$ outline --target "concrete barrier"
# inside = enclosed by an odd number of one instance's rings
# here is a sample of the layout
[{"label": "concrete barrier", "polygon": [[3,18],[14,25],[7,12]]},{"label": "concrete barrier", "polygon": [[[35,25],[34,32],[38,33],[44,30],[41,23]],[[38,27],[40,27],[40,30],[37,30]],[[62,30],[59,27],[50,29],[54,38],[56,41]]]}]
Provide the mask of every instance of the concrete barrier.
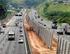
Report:
[{"label": "concrete barrier", "polygon": [[26,46],[27,54],[31,54],[32,50],[31,49],[30,43],[29,45],[28,35],[27,30],[26,32],[25,28],[23,23],[24,31],[26,43]]},{"label": "concrete barrier", "polygon": [[47,45],[49,49],[50,47],[51,49],[52,41],[52,37],[53,37],[50,29],[48,28],[38,27],[40,28],[39,32],[39,36],[41,36],[41,37]]}]

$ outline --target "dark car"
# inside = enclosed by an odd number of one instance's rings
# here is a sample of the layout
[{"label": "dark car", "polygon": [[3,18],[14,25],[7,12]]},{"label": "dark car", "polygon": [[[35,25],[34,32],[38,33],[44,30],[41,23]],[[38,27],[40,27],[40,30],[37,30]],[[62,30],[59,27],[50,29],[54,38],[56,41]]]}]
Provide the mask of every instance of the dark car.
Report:
[{"label": "dark car", "polygon": [[17,13],[17,14],[14,15],[16,16],[22,16],[22,14],[21,13]]},{"label": "dark car", "polygon": [[19,28],[22,29],[21,25]]},{"label": "dark car", "polygon": [[40,18],[40,16],[37,17]]},{"label": "dark car", "polygon": [[57,25],[56,24],[52,24],[52,29],[57,29]]},{"label": "dark car", "polygon": [[9,31],[8,34],[8,41],[12,41],[15,40],[15,33],[13,31]]},{"label": "dark car", "polygon": [[19,16],[22,16],[20,13]]},{"label": "dark car", "polygon": [[21,28],[19,31],[20,32],[22,32]]},{"label": "dark car", "polygon": [[16,21],[15,26],[18,26],[18,23]]},{"label": "dark car", "polygon": [[20,37],[23,37],[23,34],[20,34]]},{"label": "dark car", "polygon": [[6,24],[2,24],[2,27],[5,28],[6,28]]}]

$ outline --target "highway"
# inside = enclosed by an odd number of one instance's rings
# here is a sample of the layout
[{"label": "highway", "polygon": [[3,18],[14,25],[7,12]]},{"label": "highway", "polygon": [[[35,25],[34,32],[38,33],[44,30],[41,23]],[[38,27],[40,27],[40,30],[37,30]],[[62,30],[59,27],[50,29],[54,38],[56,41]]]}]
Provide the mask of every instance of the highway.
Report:
[{"label": "highway", "polygon": [[[46,35],[44,34],[43,33],[41,37],[33,31],[28,31],[26,30],[30,28],[30,26],[26,20],[27,15],[26,17],[27,13],[23,12],[23,16],[13,16],[7,24],[6,23],[7,27],[5,28],[4,29],[5,33],[1,33],[0,36],[0,54],[31,54],[29,53],[28,53],[27,49],[28,51],[27,46],[28,46],[26,41],[26,37],[28,37],[28,43],[31,45],[29,46],[33,48],[31,48],[31,53],[34,54],[56,54],[57,46],[57,44],[53,39],[52,44],[52,45],[50,49],[49,49],[47,45],[42,38],[42,36],[45,38],[43,35]],[[15,33],[15,40],[13,41],[8,41],[8,32],[10,31],[14,31]],[[33,17],[34,18],[38,17],[38,14],[35,14],[36,11],[32,9],[30,13],[28,15],[33,21]],[[50,21],[44,22],[46,21],[42,22],[43,23],[48,23],[46,24],[48,28],[51,28],[51,22]],[[23,42],[21,45],[19,42],[20,39],[24,40],[23,41]],[[25,29],[27,34],[26,35],[28,36],[25,37]],[[20,37],[21,34],[23,34],[23,37]],[[16,23],[18,23],[18,26],[16,26]],[[51,32],[55,31],[51,29]],[[57,36],[54,34],[53,32],[53,36]],[[22,33],[20,30],[21,27]],[[35,23],[37,23],[36,21]],[[38,20],[39,22],[39,19]]]},{"label": "highway", "polygon": [[[19,32],[20,28],[19,29],[20,25],[22,28],[22,34],[25,35],[24,33],[23,22],[23,20],[22,22],[18,21],[19,25],[17,26],[15,26],[15,23],[17,19],[16,15],[15,17],[14,15],[6,25],[8,26],[4,29],[5,34],[4,32],[4,35],[2,32],[0,35],[0,54],[27,54],[26,46],[25,37],[24,36],[21,38],[20,35],[21,33]],[[11,30],[15,32],[15,40],[11,41],[8,41],[8,32]],[[19,39],[24,39],[22,40],[25,41],[21,44],[17,43],[19,42]],[[20,17],[18,17],[22,19],[21,20],[24,18],[22,17],[23,18]]]}]

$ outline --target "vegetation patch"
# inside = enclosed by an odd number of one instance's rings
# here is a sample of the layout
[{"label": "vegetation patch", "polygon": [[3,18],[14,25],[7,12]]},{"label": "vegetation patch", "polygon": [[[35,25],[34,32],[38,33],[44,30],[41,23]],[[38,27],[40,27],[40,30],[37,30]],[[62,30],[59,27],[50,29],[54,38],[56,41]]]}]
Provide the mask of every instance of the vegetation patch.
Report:
[{"label": "vegetation patch", "polygon": [[[42,7],[41,6],[38,8],[38,12],[41,13],[40,15],[44,16],[46,18],[50,20],[56,20],[58,23],[69,23],[70,24],[70,4],[63,4],[63,3],[54,4],[54,3],[46,3]],[[41,11],[42,8],[42,11]],[[41,7],[41,8],[40,8]]]},{"label": "vegetation patch", "polygon": [[2,4],[0,4],[0,20],[4,19],[7,15],[7,12],[6,5]]}]

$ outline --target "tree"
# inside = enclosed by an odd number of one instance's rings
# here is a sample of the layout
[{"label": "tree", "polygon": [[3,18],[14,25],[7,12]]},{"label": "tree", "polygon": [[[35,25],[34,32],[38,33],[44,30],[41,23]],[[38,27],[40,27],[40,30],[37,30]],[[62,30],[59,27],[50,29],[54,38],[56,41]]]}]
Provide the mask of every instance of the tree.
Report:
[{"label": "tree", "polygon": [[6,5],[7,0],[0,0],[0,20],[4,19],[7,15],[7,3]]}]

